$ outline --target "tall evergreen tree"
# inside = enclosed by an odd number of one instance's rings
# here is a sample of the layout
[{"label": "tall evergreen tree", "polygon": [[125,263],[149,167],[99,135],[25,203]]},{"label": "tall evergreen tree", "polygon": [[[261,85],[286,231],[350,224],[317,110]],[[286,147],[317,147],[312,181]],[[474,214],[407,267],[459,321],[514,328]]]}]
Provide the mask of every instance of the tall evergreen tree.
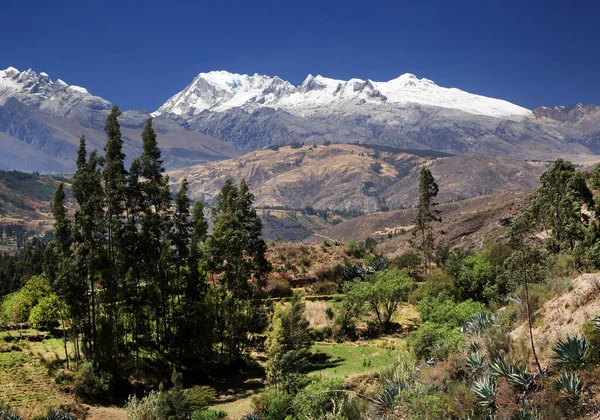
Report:
[{"label": "tall evergreen tree", "polygon": [[217,197],[217,204],[212,210],[214,225],[213,233],[206,243],[211,273],[217,274],[223,288],[216,294],[219,339],[223,345],[220,354],[222,358],[226,350],[230,363],[239,360],[248,343],[249,334],[263,328],[267,321],[255,293],[260,285],[265,274],[271,269],[265,256],[266,244],[261,237],[262,223],[251,206],[253,198],[246,183],[242,181],[239,188],[228,179],[223,185]]},{"label": "tall evergreen tree", "polygon": [[169,338],[170,290],[169,265],[171,257],[169,240],[170,222],[170,215],[169,211],[171,200],[168,184],[168,178],[164,174],[160,150],[158,146],[156,133],[152,125],[152,119],[147,119],[142,133],[143,149],[140,168],[143,180],[141,187],[143,193],[144,207],[141,223],[141,230],[144,260],[144,275],[146,279],[153,287],[150,293],[151,305],[155,310],[156,342],[159,346],[166,346]]},{"label": "tall evergreen tree", "polygon": [[438,204],[434,201],[439,191],[439,187],[429,169],[423,167],[420,172],[419,190],[420,192],[416,216],[413,222],[415,226],[413,233],[412,244],[418,251],[422,253],[426,270],[434,259],[435,239],[433,228],[433,222],[441,222],[441,218],[438,217],[439,212],[434,207]]}]

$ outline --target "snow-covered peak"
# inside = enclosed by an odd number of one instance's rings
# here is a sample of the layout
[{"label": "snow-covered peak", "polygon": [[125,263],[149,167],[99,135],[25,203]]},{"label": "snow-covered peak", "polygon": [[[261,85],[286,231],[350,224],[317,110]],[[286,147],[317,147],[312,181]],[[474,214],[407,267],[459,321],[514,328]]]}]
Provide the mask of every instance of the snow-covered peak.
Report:
[{"label": "snow-covered peak", "polygon": [[11,98],[28,105],[36,106],[40,108],[62,116],[81,113],[77,107],[82,108],[88,107],[98,110],[109,109],[111,105],[108,101],[96,96],[91,95],[85,88],[68,84],[60,79],[54,82],[46,72],[37,73],[31,69],[21,72],[12,66],[4,70],[0,70],[0,105],[4,104]]},{"label": "snow-covered peak", "polygon": [[206,73],[200,73],[189,86],[171,98],[152,115],[156,116],[165,113],[169,113],[177,115],[196,115],[206,110],[217,111],[222,111],[232,108],[252,104],[259,106],[272,103],[282,96],[294,91],[294,86],[276,76],[272,77],[256,74],[251,76],[223,71],[213,71]]},{"label": "snow-covered peak", "polygon": [[468,93],[454,88],[447,88],[439,86],[431,80],[406,73],[386,82],[378,82],[353,78],[347,81],[325,77],[321,75],[314,76],[310,75],[297,87],[279,78],[255,74],[251,76],[223,71],[214,71],[206,73],[200,73],[189,86],[171,98],[152,115],[173,114],[185,117],[192,117],[204,111],[221,112],[236,107],[249,108],[264,107],[279,108],[296,115],[304,115],[331,111],[342,108],[349,113],[353,107],[369,104],[376,106],[397,104],[400,106],[413,104],[454,109],[469,113],[498,117],[525,116],[532,114],[529,110],[505,101]]}]

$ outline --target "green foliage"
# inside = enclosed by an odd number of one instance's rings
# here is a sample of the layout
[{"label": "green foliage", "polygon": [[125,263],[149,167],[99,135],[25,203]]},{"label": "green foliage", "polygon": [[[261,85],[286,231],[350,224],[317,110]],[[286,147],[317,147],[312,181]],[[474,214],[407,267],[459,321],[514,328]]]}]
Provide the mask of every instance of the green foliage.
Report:
[{"label": "green foliage", "polygon": [[502,279],[497,277],[497,271],[493,264],[481,254],[467,255],[459,251],[452,251],[446,264],[446,270],[454,279],[457,298],[461,300],[471,299],[482,302],[489,302],[502,299],[509,291],[507,282]]},{"label": "green foliage", "polygon": [[212,388],[208,386],[195,386],[185,390],[185,393],[190,405],[191,410],[200,410],[212,404],[216,400],[217,396],[217,392]]},{"label": "green foliage", "polygon": [[577,370],[583,366],[589,346],[585,338],[576,335],[572,337],[568,335],[564,340],[559,340],[552,349],[553,353],[552,357],[558,366],[571,370]]},{"label": "green foliage", "polygon": [[[43,300],[53,295],[51,286],[49,282],[46,278],[39,276],[32,276],[21,290],[10,295],[5,298],[2,305],[3,317],[10,322],[25,322],[29,320],[32,309]],[[45,308],[47,308],[49,301],[45,302]]]},{"label": "green foliage", "polygon": [[273,388],[258,395],[253,398],[253,405],[256,412],[262,415],[263,420],[276,420],[285,419],[287,415],[292,415],[293,398],[290,395],[282,391]]},{"label": "green foliage", "polygon": [[216,420],[223,419],[227,417],[227,412],[213,409],[203,409],[201,410],[197,410],[192,413],[191,420]]},{"label": "green foliage", "polygon": [[345,397],[344,392],[345,388],[343,380],[338,378],[325,378],[327,379],[312,382],[297,394],[294,399],[294,409],[298,417],[303,418],[322,418],[333,409],[335,405],[340,403]]},{"label": "green foliage", "polygon": [[85,400],[89,400],[94,401],[106,396],[110,395],[112,391],[111,387],[114,381],[113,376],[107,372],[101,372],[98,374],[94,371],[92,366],[88,361],[79,366],[74,378],[73,389],[74,393]]},{"label": "green foliage", "polygon": [[38,304],[31,310],[29,320],[32,324],[33,328],[40,330],[51,330],[59,326],[60,315],[59,310],[61,305],[56,295],[52,293],[48,296],[40,300]]},{"label": "green foliage", "polygon": [[373,277],[374,283],[366,282],[359,286],[361,288],[364,298],[368,303],[375,314],[380,325],[389,330],[391,319],[401,302],[407,302],[408,296],[414,285],[413,281],[406,271],[393,268],[378,272]]},{"label": "green foliage", "polygon": [[416,252],[406,252],[397,256],[392,259],[391,264],[392,267],[402,270],[406,270],[413,278],[418,278],[421,273],[422,269],[423,261],[422,257]]},{"label": "green foliage", "polygon": [[483,311],[485,308],[480,302],[474,302],[469,299],[457,305],[452,299],[441,297],[427,297],[419,302],[416,307],[420,315],[421,321],[436,324],[446,325],[450,327],[461,327],[464,323]]},{"label": "green foliage", "polygon": [[417,213],[414,222],[415,227],[413,232],[412,245],[418,252],[422,253],[426,270],[434,259],[435,239],[433,231],[433,222],[441,222],[441,218],[438,217],[439,212],[434,208],[437,204],[434,201],[439,191],[439,187],[429,169],[423,167],[420,172],[419,191],[420,189],[419,201],[417,207]]},{"label": "green foliage", "polygon": [[513,241],[522,241],[523,234],[536,226],[541,225],[549,235],[546,246],[552,253],[559,253],[563,251],[573,251],[580,240],[584,239],[587,219],[583,211],[585,205],[589,208],[594,208],[593,196],[587,185],[583,174],[576,169],[571,162],[559,158],[544,172],[540,178],[541,185],[536,192],[535,196],[526,210],[513,225],[512,230]]},{"label": "green foliage", "polygon": [[289,306],[279,306],[274,313],[266,344],[268,357],[267,368],[268,378],[273,382],[280,382],[290,375],[304,372],[309,364],[310,348],[312,341],[305,313],[305,305],[297,293],[292,298]]},{"label": "green foliage", "polygon": [[442,359],[446,357],[450,351],[455,351],[459,349],[462,344],[462,336],[458,327],[454,327],[444,324],[437,324],[429,322],[425,322],[413,333],[408,336],[408,342],[418,358],[425,359]]},{"label": "green foliage", "polygon": [[336,311],[336,323],[339,327],[339,332],[341,336],[350,336],[354,334],[355,324],[358,318],[360,318],[365,312],[366,314],[367,306],[362,292],[361,281],[356,282],[348,282],[343,285],[343,294],[340,302],[336,304],[335,313]]}]

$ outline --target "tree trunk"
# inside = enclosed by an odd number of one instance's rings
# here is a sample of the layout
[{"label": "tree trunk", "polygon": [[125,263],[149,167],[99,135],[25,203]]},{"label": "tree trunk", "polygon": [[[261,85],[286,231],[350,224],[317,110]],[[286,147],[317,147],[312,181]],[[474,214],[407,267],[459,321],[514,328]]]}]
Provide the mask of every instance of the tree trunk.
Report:
[{"label": "tree trunk", "polygon": [[528,282],[526,279],[525,281],[526,303],[528,323],[530,340],[531,345],[534,358],[540,375],[542,374],[542,370],[536,351],[533,338],[532,329],[532,324],[530,307],[529,300],[528,286]]}]

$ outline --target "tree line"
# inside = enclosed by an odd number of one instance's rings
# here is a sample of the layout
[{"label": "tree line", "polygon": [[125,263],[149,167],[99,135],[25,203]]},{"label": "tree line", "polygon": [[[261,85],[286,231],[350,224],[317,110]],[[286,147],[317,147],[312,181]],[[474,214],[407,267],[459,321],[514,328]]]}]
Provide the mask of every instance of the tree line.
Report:
[{"label": "tree line", "polygon": [[254,332],[262,332],[266,323],[266,312],[260,297],[261,283],[271,267],[265,257],[266,245],[261,238],[262,224],[252,206],[253,197],[244,181],[238,186],[228,180],[224,184],[211,211],[214,228],[210,235],[202,201],[191,203],[188,197],[188,182],[184,179],[172,198],[151,118],[147,121],[142,133],[143,150],[126,171],[122,137],[118,120],[121,111],[115,105],[107,118],[105,129],[107,139],[103,157],[95,149],[88,153],[84,136],[80,140],[72,186],[72,193],[76,206],[74,213],[69,213],[66,206],[67,188],[63,182],[58,185],[51,204],[54,220],[55,239],[45,250],[44,273],[65,309],[63,317],[74,345],[74,358],[91,361],[96,371],[117,372],[130,363],[139,363],[146,355],[159,356],[178,369],[203,367],[212,362],[231,364],[241,360],[248,348]]}]

